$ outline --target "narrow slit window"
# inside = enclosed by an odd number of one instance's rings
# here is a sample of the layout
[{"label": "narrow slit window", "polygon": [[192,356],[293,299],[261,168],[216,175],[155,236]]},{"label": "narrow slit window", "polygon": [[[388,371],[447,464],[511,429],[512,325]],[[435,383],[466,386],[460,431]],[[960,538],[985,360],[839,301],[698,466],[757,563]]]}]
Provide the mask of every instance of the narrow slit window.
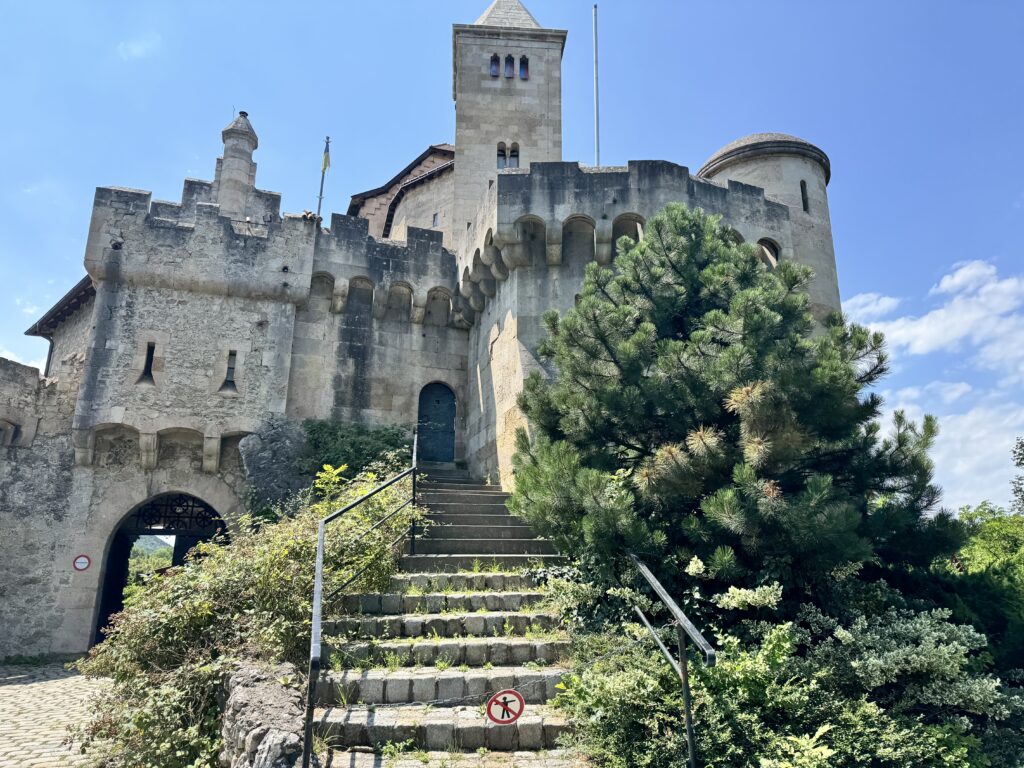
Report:
[{"label": "narrow slit window", "polygon": [[499,143],[497,149],[497,167],[499,170],[507,167],[507,160],[506,145],[503,143]]},{"label": "narrow slit window", "polygon": [[521,80],[529,80],[529,59],[525,56],[521,56],[519,64],[519,76]]},{"label": "narrow slit window", "polygon": [[237,352],[231,349],[228,354],[225,378],[220,391],[237,391],[235,376],[237,357]]},{"label": "narrow slit window", "polygon": [[439,213],[435,212],[432,217],[432,227],[437,228],[439,225]]},{"label": "narrow slit window", "polygon": [[490,76],[495,78],[499,77],[500,73],[500,59],[499,55],[495,53],[490,59]]},{"label": "narrow slit window", "polygon": [[505,59],[505,78],[510,79],[514,78],[515,61],[513,55],[507,55]]},{"label": "narrow slit window", "polygon": [[148,342],[147,345],[143,370],[139,378],[137,383],[154,383],[153,368],[156,346],[155,342]]},{"label": "narrow slit window", "polygon": [[807,188],[807,184],[805,180],[801,180],[800,185],[801,192],[802,206],[804,212],[809,212],[809,202]]},{"label": "narrow slit window", "polygon": [[508,168],[519,168],[519,158],[520,160],[519,144],[513,143],[510,148],[509,152],[508,163]]}]

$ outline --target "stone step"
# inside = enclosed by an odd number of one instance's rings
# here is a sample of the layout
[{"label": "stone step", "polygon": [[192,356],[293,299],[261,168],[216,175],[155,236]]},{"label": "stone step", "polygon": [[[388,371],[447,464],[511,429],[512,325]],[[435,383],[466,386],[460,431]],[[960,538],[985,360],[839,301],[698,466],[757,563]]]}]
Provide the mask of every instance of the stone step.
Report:
[{"label": "stone step", "polygon": [[506,554],[497,555],[478,553],[476,554],[431,554],[403,555],[400,560],[400,569],[407,572],[428,573],[451,573],[463,571],[500,570],[513,571],[545,565],[564,564],[565,558],[558,555]]},{"label": "stone step", "polygon": [[324,622],[324,633],[328,635],[358,636],[363,638],[478,637],[525,636],[528,632],[544,633],[556,630],[559,625],[559,617],[543,612],[482,612],[461,614],[421,614],[341,617]]},{"label": "stone step", "polygon": [[[451,516],[472,515],[483,515],[513,517],[504,503],[474,503],[431,503],[427,506],[428,514],[442,514]],[[425,506],[421,501],[421,506]]]},{"label": "stone step", "polygon": [[402,753],[395,757],[387,757],[370,752],[354,750],[348,751],[334,750],[323,764],[332,768],[585,768],[588,764],[583,758],[564,750],[501,752],[480,751],[464,753],[453,753],[449,751],[422,751]]},{"label": "stone step", "polygon": [[569,642],[562,636],[554,635],[549,639],[538,640],[519,637],[449,638],[415,640],[353,641],[329,638],[325,645],[325,656],[335,667],[339,661],[345,668],[376,665],[403,666],[433,666],[439,659],[451,666],[483,667],[487,663],[497,666],[522,665],[532,662],[556,663],[569,655]]},{"label": "stone step", "polygon": [[438,538],[430,536],[416,540],[416,555],[460,555],[464,554],[488,557],[495,555],[554,555],[558,553],[549,541],[533,537],[527,538],[473,538],[469,539],[451,538]]},{"label": "stone step", "polygon": [[567,731],[567,723],[563,717],[544,705],[527,706],[525,713],[512,725],[495,725],[483,715],[479,706],[439,708],[411,704],[380,707],[354,707],[347,709],[320,709],[315,712],[315,721],[319,735],[333,745],[350,746],[373,746],[412,741],[413,746],[430,750],[445,750],[456,749],[470,751],[483,748],[502,752],[549,749],[556,747],[558,737]]},{"label": "stone step", "polygon": [[436,524],[447,525],[491,525],[500,526],[511,525],[524,526],[528,524],[521,519],[510,514],[505,508],[501,506],[500,511],[496,510],[486,513],[431,511],[426,515],[426,520]]},{"label": "stone step", "polygon": [[387,615],[429,613],[439,613],[455,611],[475,612],[483,610],[490,611],[519,611],[524,608],[535,605],[546,597],[546,593],[537,591],[516,591],[512,592],[433,592],[414,595],[393,593],[389,594],[355,594],[342,596],[339,602],[340,607],[346,614]]},{"label": "stone step", "polygon": [[427,488],[418,493],[418,502],[422,505],[430,507],[443,504],[460,504],[464,505],[475,504],[493,505],[498,504],[504,505],[508,498],[509,494],[495,491],[465,491],[431,490]]},{"label": "stone step", "polygon": [[418,490],[422,491],[439,492],[480,492],[505,493],[500,485],[492,485],[469,481],[445,481],[429,479],[421,481],[418,485]]},{"label": "stone step", "polygon": [[510,517],[505,518],[495,515],[489,516],[498,519],[487,524],[462,524],[450,522],[454,517],[446,517],[442,522],[429,528],[424,535],[424,539],[489,539],[493,538],[508,539],[525,539],[536,538],[530,527]]},{"label": "stone step", "polygon": [[376,669],[366,671],[350,670],[325,674],[317,684],[317,705],[323,707],[362,704],[431,703],[435,706],[450,707],[460,705],[482,704],[495,692],[513,687],[523,695],[528,704],[543,704],[559,693],[555,686],[560,683],[567,670],[561,667],[543,667],[535,668],[518,666],[487,669],[475,669],[464,672],[452,669],[441,671],[434,667],[399,669],[393,671]]},{"label": "stone step", "polygon": [[472,572],[462,573],[440,572],[417,572],[406,569],[405,573],[394,574],[390,579],[389,591],[395,593],[405,593],[412,587],[424,592],[434,591],[439,592],[516,592],[534,588],[537,584],[532,577],[518,573],[498,572]]}]

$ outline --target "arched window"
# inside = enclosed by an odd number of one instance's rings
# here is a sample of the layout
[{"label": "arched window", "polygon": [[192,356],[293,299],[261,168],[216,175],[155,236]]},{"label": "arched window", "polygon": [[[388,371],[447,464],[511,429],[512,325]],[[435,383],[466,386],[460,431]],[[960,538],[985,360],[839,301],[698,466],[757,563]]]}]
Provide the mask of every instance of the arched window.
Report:
[{"label": "arched window", "polygon": [[495,52],[490,59],[490,76],[495,78],[499,76],[500,72],[500,59],[499,55]]},{"label": "arched window", "polygon": [[780,248],[778,244],[768,238],[763,238],[757,243],[761,250],[760,257],[762,261],[772,270],[778,265],[780,253]]},{"label": "arched window", "polygon": [[521,80],[529,80],[529,59],[525,55],[520,57],[519,68],[519,76]]},{"label": "arched window", "polygon": [[800,184],[803,212],[809,212],[809,201],[808,197],[807,184],[805,180],[801,180]]},{"label": "arched window", "polygon": [[508,168],[519,168],[519,155],[520,157],[519,146],[516,142],[510,145],[508,160]]},{"label": "arched window", "polygon": [[507,167],[507,158],[506,145],[502,142],[498,144],[497,151],[497,169],[503,169]]},{"label": "arched window", "polygon": [[513,56],[510,54],[505,57],[505,77],[508,79],[512,79],[514,76],[515,61]]}]

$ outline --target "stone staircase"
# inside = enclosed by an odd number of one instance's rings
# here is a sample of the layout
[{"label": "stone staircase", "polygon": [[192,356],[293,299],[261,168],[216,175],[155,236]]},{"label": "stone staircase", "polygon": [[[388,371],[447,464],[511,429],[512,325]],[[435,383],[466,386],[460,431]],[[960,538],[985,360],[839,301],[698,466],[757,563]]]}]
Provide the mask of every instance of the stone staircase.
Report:
[{"label": "stone staircase", "polygon": [[[522,570],[528,566],[561,561],[552,546],[506,510],[507,495],[498,487],[474,482],[464,470],[432,467],[420,487],[420,504],[429,508],[430,527],[416,542],[416,554],[405,554],[387,593],[347,595],[340,604],[341,614],[324,621],[325,655],[333,671],[325,673],[318,686],[317,733],[333,747],[328,765],[363,768],[372,766],[454,768],[574,768],[584,763],[557,749],[556,741],[568,724],[547,705],[566,670],[561,663],[568,655],[569,643],[556,618],[544,605],[546,596]],[[526,711],[514,725],[497,726],[486,719],[482,707],[493,692],[514,687],[527,701]]]}]

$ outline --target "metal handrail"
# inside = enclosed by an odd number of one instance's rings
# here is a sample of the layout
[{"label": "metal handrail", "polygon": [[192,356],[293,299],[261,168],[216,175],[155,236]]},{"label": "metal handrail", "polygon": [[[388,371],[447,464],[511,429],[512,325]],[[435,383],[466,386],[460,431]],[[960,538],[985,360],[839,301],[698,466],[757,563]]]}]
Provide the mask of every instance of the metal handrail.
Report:
[{"label": "metal handrail", "polygon": [[646,565],[633,553],[627,551],[627,555],[664,605],[668,608],[676,626],[678,662],[672,655],[639,606],[633,605],[633,609],[654,639],[660,651],[679,677],[683,692],[684,704],[684,715],[687,738],[689,768],[696,768],[696,752],[692,718],[692,711],[688,669],[687,638],[688,636],[704,655],[705,666],[714,666],[716,662],[716,652],[681,609]]},{"label": "metal handrail", "polygon": [[[323,572],[326,525],[339,518],[384,490],[405,478],[411,476],[412,486],[410,498],[357,537],[353,543],[359,541],[407,506],[416,504],[418,465],[417,459],[418,445],[418,433],[414,429],[411,466],[340,509],[324,517],[318,524],[317,547],[315,563],[312,611],[312,619],[302,760],[302,768],[310,768],[313,738],[313,717],[315,709],[316,690],[322,668],[322,630]],[[331,592],[327,599],[332,598],[355,581],[370,567],[368,563],[350,577],[342,586]],[[408,533],[411,537],[411,553],[415,554],[416,521],[414,517]],[[400,542],[407,534],[402,532],[389,546],[389,550]]]}]

